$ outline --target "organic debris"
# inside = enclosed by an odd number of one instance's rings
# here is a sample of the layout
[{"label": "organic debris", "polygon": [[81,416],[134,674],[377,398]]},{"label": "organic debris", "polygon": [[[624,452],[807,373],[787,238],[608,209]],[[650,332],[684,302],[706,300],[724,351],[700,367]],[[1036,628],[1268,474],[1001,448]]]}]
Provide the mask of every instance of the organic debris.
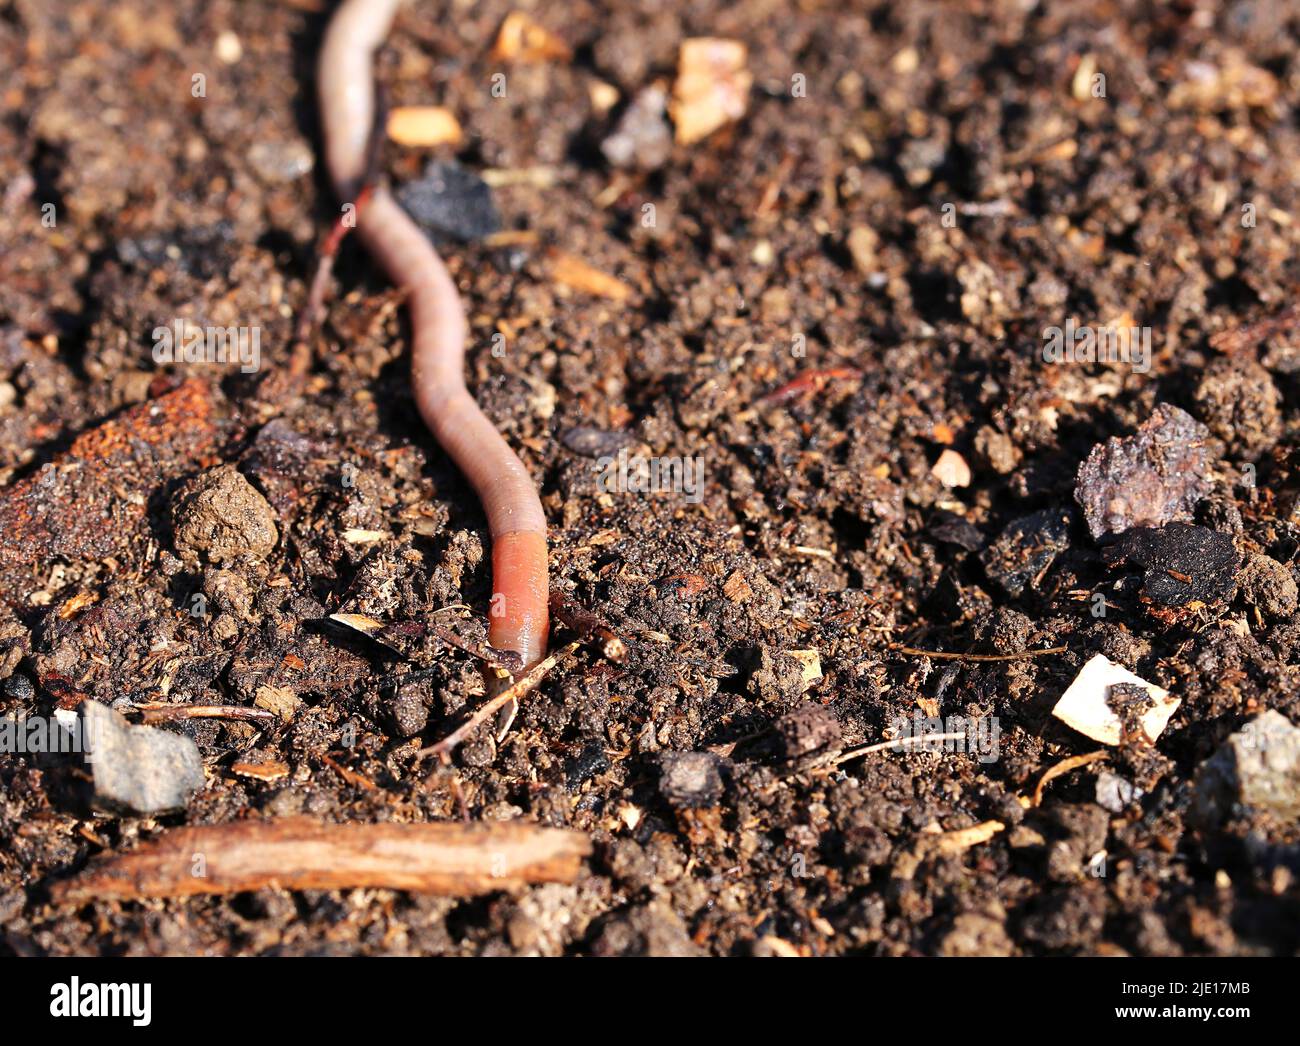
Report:
[{"label": "organic debris", "polygon": [[573,882],[592,848],[584,833],[517,822],[466,824],[427,823],[324,824],[300,818],[271,821],[247,821],[172,830],[126,854],[97,861],[73,879],[52,885],[55,904],[82,904],[90,901],[237,893],[267,888],[310,890],[378,888],[468,897],[543,882]]},{"label": "organic debris", "polygon": [[553,249],[547,253],[551,266],[551,276],[559,284],[588,294],[621,302],[628,300],[632,295],[632,288],[620,280],[565,252]]},{"label": "organic debris", "polygon": [[389,139],[400,145],[412,147],[458,146],[463,138],[463,131],[454,114],[445,108],[433,106],[397,107],[389,111],[385,131]]},{"label": "organic debris", "polygon": [[986,574],[1013,598],[1018,598],[1026,587],[1035,587],[1059,555],[1069,548],[1070,513],[1062,510],[1047,509],[1013,521],[980,555]]},{"label": "organic debris", "polygon": [[1129,530],[1116,542],[1105,549],[1105,558],[1113,568],[1127,564],[1142,570],[1141,601],[1155,617],[1168,623],[1209,607],[1225,604],[1232,599],[1241,560],[1230,535],[1184,523],[1171,523],[1159,528],[1140,527]]},{"label": "organic debris", "polygon": [[500,27],[491,57],[497,60],[532,62],[567,61],[573,56],[571,50],[563,40],[522,11],[515,11],[507,15]]},{"label": "organic debris", "polygon": [[1171,696],[1167,690],[1147,682],[1101,654],[1095,654],[1085,665],[1053,708],[1052,715],[1092,739],[1111,746],[1120,745],[1124,738],[1124,724],[1110,703],[1112,688],[1127,685],[1140,688],[1151,700],[1150,708],[1140,717],[1140,725],[1148,742],[1157,739],[1182,700]]},{"label": "organic debris", "polygon": [[204,787],[205,777],[202,759],[193,741],[187,737],[149,726],[132,726],[117,711],[88,698],[80,705],[80,727],[87,746],[86,761],[92,772],[95,805],[105,810],[152,815],[185,808],[194,792]]},{"label": "organic debris", "polygon": [[678,73],[674,86],[671,110],[678,144],[690,145],[708,136],[726,124],[738,120],[746,111],[753,78],[746,68],[748,51],[740,41],[712,38],[695,38],[683,41],[679,50]]}]

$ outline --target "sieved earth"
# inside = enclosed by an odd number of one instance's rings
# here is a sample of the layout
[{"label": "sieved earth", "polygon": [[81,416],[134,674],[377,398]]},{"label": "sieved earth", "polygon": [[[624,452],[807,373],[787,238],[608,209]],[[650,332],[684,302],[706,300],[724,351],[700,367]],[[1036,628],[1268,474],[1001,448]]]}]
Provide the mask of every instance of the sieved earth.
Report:
[{"label": "sieved earth", "polygon": [[[403,13],[378,66],[393,106],[445,105],[466,130],[458,147],[385,149],[384,168],[398,186],[451,161],[490,188],[501,230],[445,248],[471,317],[470,386],[538,480],[549,516],[555,582],[628,642],[621,664],[586,646],[527,698],[503,743],[478,734],[442,769],[416,756],[482,699],[476,645],[491,594],[484,520],[475,499],[420,426],[407,386],[405,310],[353,242],[345,242],[304,381],[291,377],[289,345],[325,229],[339,212],[318,168],[312,69],[327,11],[323,2],[15,0],[0,24],[0,577],[0,711],[43,716],[83,701],[245,706],[275,719],[176,721],[202,754],[208,782],[183,811],[152,818],[92,814],[79,765],[47,754],[0,753],[0,950],[23,954],[153,953],[1272,954],[1300,948],[1300,828],[1232,803],[1215,820],[1192,817],[1197,772],[1246,721],[1270,708],[1300,723],[1300,627],[1292,562],[1300,548],[1298,340],[1300,24],[1282,3],[1137,4],[1103,18],[1093,3],[954,5],[579,2],[555,25],[570,54],[532,62],[492,54],[508,5],[421,3]],[[589,832],[596,853],[579,881],[466,900],[362,890],[52,906],[49,884],[172,826],[298,815],[336,822],[447,820],[462,814],[522,819]],[[1171,523],[1233,545],[1213,589],[1153,605],[1150,578],[1104,554],[1075,501],[1076,472],[1096,445],[1138,432],[1161,403],[1184,409],[1206,434],[1196,498]],[[682,41],[704,35],[744,42],[751,81],[744,114],[697,142],[670,144],[644,96],[645,156],[622,170],[627,141],[601,149],[643,91],[672,90]],[[1054,701],[1097,652],[1183,699],[1157,744],[1123,748],[1034,788],[1049,767],[1098,747],[1051,717]],[[1151,364],[1043,362],[1043,330],[1075,324],[1151,327]],[[260,365],[154,364],[154,330],[175,325],[258,329]],[[888,748],[838,762],[841,751],[888,740],[914,714],[997,723],[995,753]],[[601,457],[700,460],[704,484],[695,490],[605,489]],[[326,628],[330,614],[364,615],[389,627],[384,643]],[[899,649],[996,653],[1064,651],[1004,661],[939,661]],[[453,646],[424,626],[435,619],[461,635]]]}]

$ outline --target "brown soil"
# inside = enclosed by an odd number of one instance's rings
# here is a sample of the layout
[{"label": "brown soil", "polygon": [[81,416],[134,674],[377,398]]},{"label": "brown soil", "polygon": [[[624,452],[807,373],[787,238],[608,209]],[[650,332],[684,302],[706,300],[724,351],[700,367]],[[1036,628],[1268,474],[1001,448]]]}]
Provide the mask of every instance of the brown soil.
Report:
[{"label": "brown soil", "polygon": [[[19,953],[221,953],[1287,953],[1300,946],[1300,831],[1247,815],[1213,827],[1187,823],[1196,771],[1246,719],[1269,707],[1300,722],[1300,615],[1281,589],[1300,546],[1296,325],[1285,318],[1300,278],[1298,18],[1283,4],[941,4],[577,3],[536,16],[570,43],[572,60],[506,65],[489,54],[510,3],[421,3],[401,16],[379,66],[392,105],[445,104],[468,132],[456,160],[492,180],[504,230],[536,234],[447,247],[471,317],[470,385],[542,486],[556,583],[629,643],[621,664],[586,645],[528,698],[501,745],[481,732],[444,768],[416,755],[482,699],[476,661],[419,626],[400,653],[328,630],[330,613],[364,614],[389,624],[440,619],[477,643],[491,591],[484,519],[472,494],[420,427],[407,386],[405,311],[354,242],[345,242],[306,385],[289,380],[289,340],[336,205],[317,166],[312,64],[326,15],[319,0],[16,0],[0,7],[0,446],[1,494],[0,710],[39,715],[86,700],[275,706],[280,723],[187,719],[209,779],[185,811],[152,819],[91,815],[77,764],[50,756],[0,754],[0,948]],[[260,891],[230,897],[54,906],[48,887],[99,853],[125,851],[165,827],[306,814],[332,823],[456,819],[520,818],[589,832],[596,852],[579,882],[461,901],[386,891]],[[1256,581],[1220,602],[1154,613],[1094,542],[1074,502],[1075,472],[1097,442],[1134,432],[1165,401],[1208,426],[1210,477],[1194,521],[1230,536]],[[754,79],[746,116],[645,174],[612,172],[598,148],[635,92],[674,73],[681,40],[705,34],[744,41]],[[1126,749],[1057,777],[1026,807],[1046,769],[1097,747],[1048,714],[1081,665],[1099,651],[1184,699],[1155,751]],[[217,564],[180,535],[199,472],[233,464],[271,507],[253,554]],[[880,742],[894,717],[916,711],[998,719],[999,758],[886,749],[840,764],[813,751]],[[174,320],[261,327],[261,371],[153,365],[151,331]],[[592,448],[620,445],[575,428],[623,434],[632,453],[703,458],[705,496],[603,492]],[[1152,368],[1042,362],[1042,329],[1068,320],[1152,328]],[[1044,567],[997,579],[1026,537],[1018,530],[983,557],[1011,522],[1041,511],[1052,526]],[[556,278],[557,251],[623,281],[628,301],[571,289]],[[1094,802],[1099,773],[1133,779],[1147,794],[1117,815]],[[949,662],[896,647],[1003,654],[1063,646],[1067,652],[1017,660]],[[384,166],[395,184],[419,176],[430,154],[389,144]],[[971,464],[971,485],[946,489],[929,470],[947,446]],[[805,694],[798,650],[812,649],[825,676]],[[592,107],[597,79],[622,93],[611,114]],[[763,399],[807,370],[836,371],[783,396]],[[288,775],[266,781],[230,767],[278,763]],[[667,757],[706,751],[715,767]]]}]

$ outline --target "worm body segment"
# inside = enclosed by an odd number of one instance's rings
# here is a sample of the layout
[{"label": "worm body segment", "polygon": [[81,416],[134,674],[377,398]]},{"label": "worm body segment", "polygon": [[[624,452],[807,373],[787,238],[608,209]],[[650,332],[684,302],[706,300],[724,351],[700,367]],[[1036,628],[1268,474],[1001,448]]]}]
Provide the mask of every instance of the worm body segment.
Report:
[{"label": "worm body segment", "polygon": [[[466,321],[457,288],[432,244],[384,187],[378,187],[358,212],[356,230],[367,249],[393,282],[407,291],[412,331],[412,387],[420,414],[437,441],[470,482],[485,507],[493,544],[493,596],[488,639],[495,648],[517,652],[527,668],[545,656],[548,631],[546,521],[535,485],[524,466],[469,394],[464,379]],[[329,23],[319,59],[318,88],[328,170],[340,199],[352,202],[362,185],[374,114],[373,55],[387,35],[401,0],[344,0]]]}]

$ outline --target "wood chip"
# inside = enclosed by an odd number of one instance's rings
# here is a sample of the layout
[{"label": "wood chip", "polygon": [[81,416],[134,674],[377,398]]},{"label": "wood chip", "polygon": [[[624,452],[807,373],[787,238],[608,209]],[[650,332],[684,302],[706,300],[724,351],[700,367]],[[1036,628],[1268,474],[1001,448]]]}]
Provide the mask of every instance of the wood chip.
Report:
[{"label": "wood chip", "polygon": [[518,822],[409,824],[322,824],[301,817],[274,821],[247,821],[172,830],[128,853],[94,862],[76,878],[52,885],[55,903],[82,903],[105,898],[180,897],[207,894],[228,894],[265,888],[316,889],[388,888],[452,896],[471,896],[543,882],[574,882],[592,848],[584,833]]},{"label": "wood chip", "polygon": [[286,722],[291,721],[303,701],[291,689],[264,685],[259,687],[254,697],[254,703],[257,707],[273,713]]},{"label": "wood chip", "polygon": [[366,544],[375,543],[385,540],[388,536],[387,532],[373,530],[359,529],[349,529],[342,532],[344,541],[351,544]]},{"label": "wood chip", "polygon": [[558,250],[553,250],[548,253],[551,264],[551,276],[558,283],[576,290],[617,301],[627,301],[632,295],[632,289],[620,280],[594,267],[574,256]]},{"label": "wood chip", "polygon": [[514,60],[530,62],[541,62],[553,60],[566,61],[572,59],[572,51],[562,39],[535,21],[527,14],[521,11],[515,11],[507,15],[501,26],[491,56],[494,60]]},{"label": "wood chip", "polygon": [[944,854],[957,853],[987,841],[1005,829],[1005,824],[995,820],[990,820],[968,828],[944,833],[936,837],[936,842],[932,845],[937,852]]},{"label": "wood chip", "polygon": [[58,616],[61,620],[67,620],[73,617],[81,610],[97,602],[99,597],[92,592],[82,591],[67,600],[59,609]]},{"label": "wood chip", "polygon": [[260,763],[237,762],[230,765],[231,773],[241,776],[268,782],[284,779],[289,775],[290,769],[286,763],[271,761]]},{"label": "wood chip", "polygon": [[1120,719],[1107,703],[1110,687],[1121,684],[1128,684],[1145,688],[1155,704],[1142,716],[1141,725],[1148,739],[1154,741],[1164,730],[1169,720],[1181,703],[1179,698],[1172,697],[1168,691],[1144,680],[1098,653],[1087,662],[1052,710],[1054,716],[1089,738],[1107,745],[1115,746],[1121,743],[1123,727]]},{"label": "wood chip", "polygon": [[945,449],[940,455],[930,472],[947,488],[968,487],[972,479],[972,472],[969,465],[961,454],[951,449]]},{"label": "wood chip", "polygon": [[384,623],[376,619],[364,615],[354,614],[331,614],[329,619],[343,626],[369,636],[384,629]]},{"label": "wood chip", "polygon": [[686,145],[699,141],[728,123],[739,119],[746,110],[753,77],[746,69],[748,49],[739,41],[717,38],[692,38],[682,42],[679,53],[678,74],[674,86],[671,110],[677,142]]},{"label": "wood chip", "polygon": [[740,571],[735,571],[728,577],[723,586],[723,594],[731,601],[735,603],[744,603],[754,596],[752,589],[745,577]]},{"label": "wood chip", "polygon": [[452,112],[445,108],[433,106],[396,107],[389,113],[386,128],[387,137],[397,144],[410,147],[431,147],[443,145],[459,145],[463,139],[463,133],[460,123]]}]

